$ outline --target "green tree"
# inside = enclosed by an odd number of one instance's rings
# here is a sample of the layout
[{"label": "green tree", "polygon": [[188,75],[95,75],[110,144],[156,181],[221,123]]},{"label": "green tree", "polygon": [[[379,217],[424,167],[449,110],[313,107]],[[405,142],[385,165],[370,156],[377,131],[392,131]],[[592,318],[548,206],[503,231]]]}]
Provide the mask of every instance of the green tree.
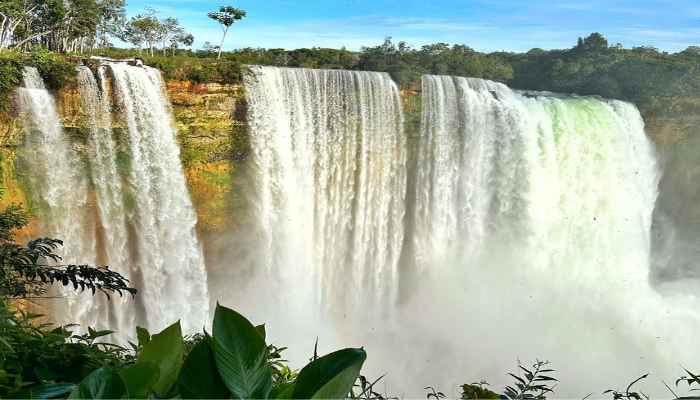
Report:
[{"label": "green tree", "polygon": [[211,12],[206,15],[210,18],[214,20],[220,24],[223,30],[223,34],[217,57],[217,60],[219,60],[221,55],[221,50],[223,46],[226,35],[228,30],[236,21],[241,19],[246,16],[246,12],[240,9],[229,6],[219,6],[219,12]]},{"label": "green tree", "polygon": [[147,46],[147,54],[153,55],[154,44],[158,41],[161,33],[161,24],[155,15],[156,11],[152,8],[146,6],[145,12],[132,17],[125,27],[120,37],[123,40],[134,44],[138,49],[140,54],[143,48],[145,42]]},{"label": "green tree", "polygon": [[9,46],[15,31],[15,30],[20,23],[27,15],[27,11],[22,1],[18,0],[5,0],[0,3],[0,50],[2,50]]},{"label": "green tree", "polygon": [[170,17],[159,21],[160,29],[159,38],[162,44],[162,52],[163,56],[166,56],[166,49],[168,44],[170,44],[174,55],[174,51],[181,43],[190,46],[194,41],[194,37],[186,32],[184,28],[180,27],[178,19]]}]

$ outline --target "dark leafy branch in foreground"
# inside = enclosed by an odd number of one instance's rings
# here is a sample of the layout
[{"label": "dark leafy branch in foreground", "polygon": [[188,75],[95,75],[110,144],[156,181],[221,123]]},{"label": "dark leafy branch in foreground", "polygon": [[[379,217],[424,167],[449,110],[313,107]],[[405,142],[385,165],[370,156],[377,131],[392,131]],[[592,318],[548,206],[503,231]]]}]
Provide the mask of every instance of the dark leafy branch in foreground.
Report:
[{"label": "dark leafy branch in foreground", "polygon": [[42,297],[47,296],[49,285],[58,284],[65,286],[72,286],[74,290],[91,291],[93,295],[98,291],[104,293],[110,300],[110,293],[118,293],[121,297],[125,292],[134,296],[138,290],[128,286],[130,281],[117,272],[111,270],[107,267],[97,267],[86,265],[48,265],[47,262],[59,262],[62,258],[53,252],[63,244],[61,240],[46,238],[39,238],[28,243],[27,247],[18,247],[8,254],[0,269],[0,291],[4,296],[13,298]]},{"label": "dark leafy branch in foreground", "polygon": [[49,285],[58,284],[82,291],[89,290],[94,294],[101,291],[110,299],[110,293],[117,293],[122,297],[126,292],[133,297],[138,290],[129,286],[129,280],[117,272],[111,270],[107,267],[98,267],[86,265],[52,265],[60,262],[61,258],[55,251],[64,244],[61,240],[49,238],[41,238],[28,242],[27,247],[15,244],[13,231],[25,227],[30,219],[28,214],[18,205],[10,205],[4,210],[0,212],[0,295],[5,298],[47,297]]}]

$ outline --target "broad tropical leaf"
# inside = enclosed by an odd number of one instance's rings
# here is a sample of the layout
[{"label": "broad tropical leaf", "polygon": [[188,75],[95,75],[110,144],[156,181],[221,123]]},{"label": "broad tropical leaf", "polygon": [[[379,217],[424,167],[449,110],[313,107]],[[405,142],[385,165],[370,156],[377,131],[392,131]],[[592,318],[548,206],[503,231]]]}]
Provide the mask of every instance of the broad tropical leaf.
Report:
[{"label": "broad tropical leaf", "polygon": [[243,316],[232,310],[217,304],[213,325],[214,358],[221,377],[229,390],[236,398],[247,399],[267,399],[271,386],[271,376],[267,361],[268,348],[258,330]]},{"label": "broad tropical leaf", "polygon": [[125,368],[119,372],[127,387],[131,399],[147,399],[153,391],[153,387],[158,383],[160,375],[160,371],[158,366],[155,361],[147,360],[146,361],[140,362]]},{"label": "broad tropical leaf", "polygon": [[255,328],[260,334],[263,339],[266,340],[266,331],[265,324],[260,324],[262,325],[255,326]]},{"label": "broad tropical leaf", "polygon": [[366,359],[366,352],[362,349],[348,348],[331,353],[311,362],[300,371],[296,380],[294,392],[291,398],[298,399],[341,399],[347,396],[358,376],[363,363]]},{"label": "broad tropical leaf", "polygon": [[279,386],[271,391],[269,398],[271,399],[284,400],[292,399],[292,395],[294,391],[294,382],[289,382]]},{"label": "broad tropical leaf", "polygon": [[128,390],[122,378],[117,372],[106,367],[102,367],[94,371],[82,380],[68,398],[71,399],[124,399],[128,398]]},{"label": "broad tropical leaf", "polygon": [[205,338],[196,345],[190,352],[184,362],[179,376],[177,380],[180,393],[182,398],[195,399],[220,399],[229,398],[231,394],[224,383],[218,372],[211,347],[211,338]]},{"label": "broad tropical leaf", "polygon": [[47,384],[25,389],[4,395],[5,398],[18,399],[48,399],[60,396],[73,390],[77,385],[70,383],[58,383],[56,384]]},{"label": "broad tropical leaf", "polygon": [[153,387],[154,393],[161,397],[166,395],[178,377],[181,367],[184,350],[180,323],[179,321],[157,334],[153,335],[149,342],[144,346],[137,359],[137,363],[149,360],[154,361],[158,366],[160,373],[157,383]]}]

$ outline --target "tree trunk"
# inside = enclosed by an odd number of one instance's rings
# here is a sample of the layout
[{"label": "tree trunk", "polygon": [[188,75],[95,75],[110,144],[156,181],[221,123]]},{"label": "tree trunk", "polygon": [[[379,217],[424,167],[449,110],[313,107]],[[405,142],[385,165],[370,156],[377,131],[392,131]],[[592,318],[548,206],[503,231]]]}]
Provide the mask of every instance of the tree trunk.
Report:
[{"label": "tree trunk", "polygon": [[50,30],[48,31],[37,34],[31,36],[18,43],[13,49],[17,49],[19,48],[26,43],[34,39],[50,33],[53,32]]},{"label": "tree trunk", "polygon": [[221,42],[219,47],[219,51],[217,57],[217,61],[219,61],[221,54],[225,38],[229,27],[225,27]]}]

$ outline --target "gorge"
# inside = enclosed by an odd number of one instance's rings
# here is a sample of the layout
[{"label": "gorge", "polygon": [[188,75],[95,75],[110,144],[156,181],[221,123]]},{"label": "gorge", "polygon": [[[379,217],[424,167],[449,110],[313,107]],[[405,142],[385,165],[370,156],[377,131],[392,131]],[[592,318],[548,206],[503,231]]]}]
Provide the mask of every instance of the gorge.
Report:
[{"label": "gorge", "polygon": [[[662,169],[636,106],[621,101],[541,93],[532,97],[486,80],[424,75],[420,93],[402,93],[386,73],[256,67],[245,78],[245,100],[236,87],[184,94],[171,84],[172,111],[157,69],[112,63],[91,68],[79,67],[79,89],[59,96],[58,109],[35,70],[25,70],[24,87],[16,94],[27,123],[16,156],[18,178],[39,218],[34,233],[65,239],[65,261],[108,264],[129,277],[140,290],[139,299],[108,303],[87,298],[69,302],[67,320],[125,331],[140,323],[158,330],[179,317],[190,332],[209,322],[208,309],[218,300],[264,320],[276,319],[280,332],[269,332],[275,340],[301,342],[296,359],[307,357],[317,335],[322,349],[365,344],[370,355],[369,372],[378,375],[391,370],[389,394],[417,397],[425,385],[448,387],[454,382],[484,379],[500,385],[518,357],[526,363],[537,357],[553,360],[563,382],[561,396],[583,396],[593,380],[603,391],[648,371],[672,381],[677,364],[691,366],[697,354],[680,351],[698,329],[697,298],[684,292],[660,294],[656,290],[660,253],[652,235],[673,225],[652,226]],[[404,98],[422,100],[419,129],[411,131]],[[237,130],[246,114],[247,134]],[[667,271],[680,282],[687,275]],[[66,128],[72,118],[80,129]],[[181,134],[173,131],[173,113]]]}]

